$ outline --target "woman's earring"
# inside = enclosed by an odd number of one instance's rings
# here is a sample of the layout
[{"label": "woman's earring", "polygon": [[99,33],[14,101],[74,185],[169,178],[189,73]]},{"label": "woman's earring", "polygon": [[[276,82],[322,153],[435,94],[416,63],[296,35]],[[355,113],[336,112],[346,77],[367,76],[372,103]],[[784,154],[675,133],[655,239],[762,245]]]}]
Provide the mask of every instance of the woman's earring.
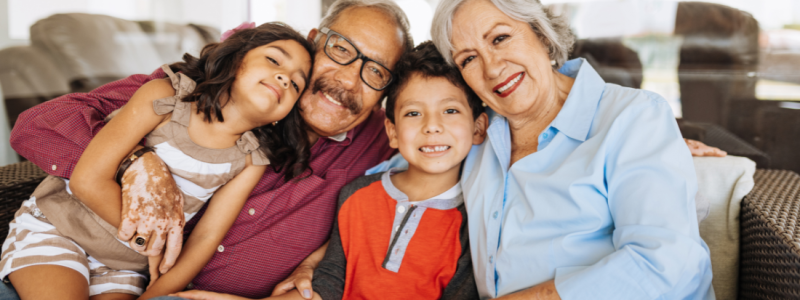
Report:
[{"label": "woman's earring", "polygon": [[556,65],[556,61],[555,60],[551,60],[550,64],[551,62],[551,66],[555,66]]}]

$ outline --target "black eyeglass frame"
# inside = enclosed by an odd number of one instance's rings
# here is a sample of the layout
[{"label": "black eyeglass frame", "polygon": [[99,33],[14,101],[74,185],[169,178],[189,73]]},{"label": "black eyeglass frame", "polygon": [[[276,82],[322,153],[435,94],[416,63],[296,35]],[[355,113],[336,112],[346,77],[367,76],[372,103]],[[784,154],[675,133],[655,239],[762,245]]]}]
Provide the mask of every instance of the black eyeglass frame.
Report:
[{"label": "black eyeglass frame", "polygon": [[[323,45],[323,52],[333,61],[340,65],[348,65],[354,62],[360,58],[363,62],[360,71],[359,75],[362,81],[368,86],[374,90],[378,91],[382,91],[388,87],[393,82],[395,75],[391,70],[379,62],[366,56],[347,38],[341,34],[326,27],[323,27],[318,30],[322,33],[327,35],[325,42]],[[329,54],[326,46],[327,46],[330,38],[333,34],[337,35],[346,41],[355,49],[357,54],[354,58],[349,61],[345,63],[340,63]],[[363,71],[366,63],[370,61],[377,64],[385,69],[389,72],[390,77],[386,84],[381,88],[376,88],[370,85],[363,77]]]}]

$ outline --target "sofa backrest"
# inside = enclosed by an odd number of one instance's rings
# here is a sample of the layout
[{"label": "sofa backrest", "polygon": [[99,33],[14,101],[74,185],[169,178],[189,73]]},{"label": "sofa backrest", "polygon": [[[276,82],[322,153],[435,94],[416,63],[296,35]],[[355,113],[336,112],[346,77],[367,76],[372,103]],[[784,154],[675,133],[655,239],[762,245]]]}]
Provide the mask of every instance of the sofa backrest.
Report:
[{"label": "sofa backrest", "polygon": [[683,36],[683,43],[680,51],[679,78],[683,116],[686,120],[715,123],[727,128],[731,101],[741,99],[754,98],[757,71],[759,60],[759,26],[757,20],[749,13],[730,7],[718,4],[699,2],[682,2],[678,4],[674,34]]},{"label": "sofa backrest", "polygon": [[0,50],[0,82],[4,87],[2,95],[5,99],[5,113],[0,119],[7,114],[7,124],[13,126],[19,114],[28,108],[53,98],[70,92],[67,80],[55,63],[45,52],[35,47],[27,46],[16,46]]},{"label": "sofa backrest", "polygon": [[634,88],[640,88],[643,80],[643,67],[637,53],[633,50],[624,45],[620,38],[598,38],[594,39],[581,39],[576,41],[570,54],[570,59],[580,57],[585,58],[597,71],[600,76],[608,83],[614,83],[622,86]]},{"label": "sofa backrest", "polygon": [[30,28],[31,45],[47,52],[70,82],[73,91],[87,91],[102,84],[133,74],[150,72],[162,63],[160,56],[146,34],[136,22],[121,19],[110,16],[78,13],[57,14],[38,21]]},{"label": "sofa backrest", "polygon": [[38,21],[30,28],[32,46],[48,54],[68,81],[72,92],[85,92],[104,84],[134,74],[149,73],[162,64],[180,61],[184,53],[198,54],[205,45],[219,40],[219,30],[206,26],[189,24],[189,25],[149,21],[131,21],[104,15],[77,13],[57,14]]},{"label": "sofa backrest", "polygon": [[220,38],[219,30],[208,26],[192,24],[178,24],[162,22],[146,21],[139,21],[138,23],[142,29],[149,37],[164,64],[180,61],[185,53],[189,53],[193,55],[198,56],[203,47],[209,43],[218,42]]}]

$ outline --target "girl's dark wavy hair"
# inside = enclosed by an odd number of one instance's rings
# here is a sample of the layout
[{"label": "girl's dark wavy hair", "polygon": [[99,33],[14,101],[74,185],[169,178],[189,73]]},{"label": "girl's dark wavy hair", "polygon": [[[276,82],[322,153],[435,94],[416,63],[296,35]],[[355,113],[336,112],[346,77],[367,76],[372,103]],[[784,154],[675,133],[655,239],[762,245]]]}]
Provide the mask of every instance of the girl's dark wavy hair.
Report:
[{"label": "girl's dark wavy hair", "polygon": [[[251,29],[239,30],[222,42],[207,44],[197,58],[187,53],[183,55],[183,62],[174,63],[169,67],[175,72],[181,72],[197,83],[195,90],[181,100],[185,102],[196,102],[197,113],[202,113],[206,122],[218,121],[223,122],[221,98],[230,95],[234,80],[246,53],[255,48],[280,40],[295,40],[307,50],[313,62],[315,48],[313,44],[296,31],[287,25],[279,23],[267,23]],[[252,129],[260,144],[260,149],[269,159],[276,172],[285,171],[284,176],[286,182],[298,177],[309,168],[310,147],[305,124],[296,103],[287,116],[275,125],[269,124]],[[298,94],[302,94],[309,84],[306,84],[306,88]],[[306,81],[310,81],[310,72]]]}]

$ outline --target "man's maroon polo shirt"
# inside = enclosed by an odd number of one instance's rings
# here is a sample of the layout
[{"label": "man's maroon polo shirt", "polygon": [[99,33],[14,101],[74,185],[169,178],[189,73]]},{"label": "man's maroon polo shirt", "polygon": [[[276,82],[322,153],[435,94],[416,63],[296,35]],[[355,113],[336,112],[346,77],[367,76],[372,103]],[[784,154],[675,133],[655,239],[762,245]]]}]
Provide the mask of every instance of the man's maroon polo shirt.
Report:
[{"label": "man's maroon polo shirt", "polygon": [[[322,138],[312,147],[310,165],[314,173],[304,180],[285,182],[282,175],[269,168],[256,187],[216,253],[193,281],[194,288],[257,298],[269,296],[275,285],[289,275],[299,263],[328,239],[333,222],[339,191],[347,183],[364,174],[367,169],[389,158],[395,151],[388,146],[388,140],[384,130],[384,114],[380,110],[374,112],[362,123],[349,132],[341,143],[328,138]],[[20,115],[11,135],[11,144],[16,151],[52,175],[69,178],[81,154],[91,139],[105,124],[104,117],[127,102],[138,88],[148,81],[165,77],[163,71],[159,69],[149,75],[136,75],[104,85],[89,93],[77,93],[65,95],[31,108]],[[194,218],[185,227],[189,232],[200,218]]]}]

